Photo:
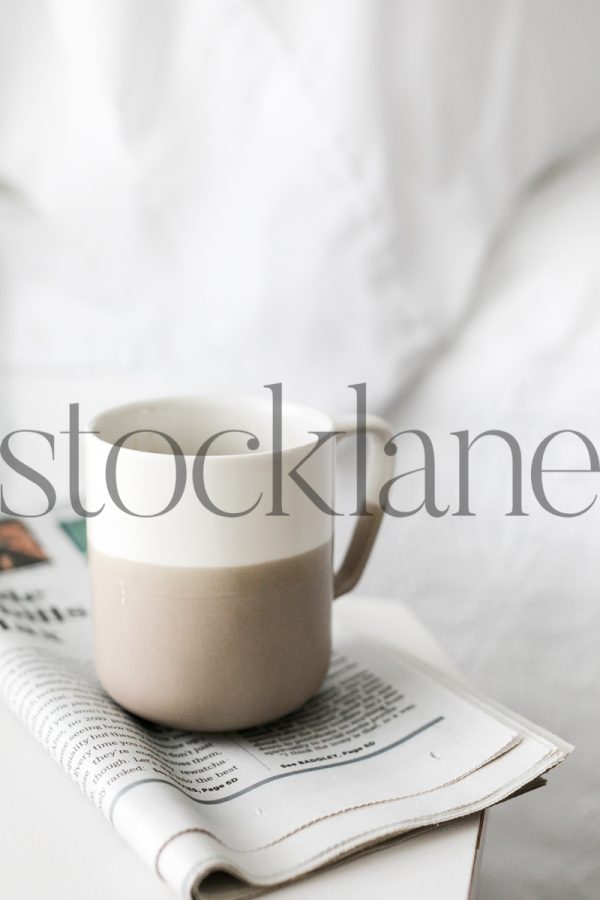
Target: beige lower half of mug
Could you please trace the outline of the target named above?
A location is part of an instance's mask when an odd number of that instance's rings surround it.
[[[331,647],[332,545],[328,543],[300,555],[250,566],[214,568],[172,567],[133,562],[106,555],[90,547],[93,600],[94,649],[97,674],[106,691],[127,710],[155,722],[179,728],[209,731],[236,730],[265,723],[295,710],[318,691],[328,668]]]

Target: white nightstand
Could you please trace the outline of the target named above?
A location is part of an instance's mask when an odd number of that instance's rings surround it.
[[[3,896],[15,900],[169,900],[175,895],[139,860],[43,750],[30,737],[23,726],[0,704],[1,761],[0,766],[0,859]],[[335,895],[351,900],[373,895],[378,898],[399,897],[411,900],[466,900],[474,895],[477,868],[481,849],[484,815],[474,815],[339,865],[269,894],[272,898],[327,900]],[[369,603],[378,631],[385,616],[401,644],[414,653],[443,668],[454,669],[438,644],[406,606],[397,601],[350,596],[335,603],[336,610],[344,608],[343,617],[350,619]],[[364,616],[359,620],[364,633]]]

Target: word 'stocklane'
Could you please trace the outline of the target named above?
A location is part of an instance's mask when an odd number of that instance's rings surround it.
[[[313,431],[308,434],[306,455],[286,473],[282,464],[282,383],[264,385],[272,394],[271,430],[268,447],[264,447],[259,436],[243,428],[233,428],[217,432],[206,438],[192,455],[185,453],[176,439],[164,430],[143,429],[164,441],[164,452],[173,458],[173,493],[165,507],[151,513],[141,513],[126,506],[119,491],[118,462],[120,452],[140,431],[129,431],[113,441],[106,460],[106,486],[108,497],[119,509],[132,516],[152,518],[166,514],[180,502],[190,478],[197,501],[217,516],[241,517],[255,511],[263,503],[265,516],[284,516],[282,481],[288,478],[324,515],[337,516],[344,515],[323,499],[302,473],[303,465],[346,432],[338,431]],[[435,472],[436,461],[433,440],[424,430],[407,428],[396,432],[382,448],[385,455],[396,456],[399,442],[409,437],[418,441],[422,452],[422,465],[397,474],[379,487],[379,511],[392,517],[407,518],[420,512],[438,518],[449,514],[460,517],[475,516],[470,495],[471,448],[483,438],[503,441],[511,460],[511,510],[504,515],[515,517],[528,516],[523,507],[523,456],[518,439],[507,430],[489,429],[472,437],[468,429],[450,432],[456,438],[457,460],[458,507],[451,513],[450,506],[442,507],[436,503]],[[249,509],[223,510],[211,498],[205,477],[205,464],[208,456],[219,454],[219,443],[233,435],[240,437],[240,452],[257,453],[268,451],[272,457],[271,497],[260,495]],[[47,447],[51,460],[55,460],[56,437],[50,432],[28,428],[11,431],[0,440],[0,464],[15,475],[38,488],[45,502],[42,512],[19,511],[8,495],[4,474],[0,468],[0,513],[33,519],[50,513],[57,504],[57,490],[51,480],[15,451],[11,445],[19,435],[32,435]],[[565,518],[581,516],[593,507],[597,499],[595,494],[584,508],[573,510],[559,509],[549,501],[544,484],[544,473],[559,471],[544,467],[544,457],[551,443],[562,435],[570,435],[583,445],[589,458],[589,468],[560,470],[564,472],[600,473],[600,459],[594,444],[585,434],[573,429],[559,429],[540,440],[531,457],[530,482],[535,501],[549,514]],[[372,504],[366,504],[367,459],[367,385],[362,383],[347,386],[355,392],[356,505],[350,516],[370,516],[374,514]],[[71,506],[76,515],[86,518],[98,516],[104,508],[87,509],[81,496],[80,477],[80,439],[95,433],[80,429],[79,402],[69,404],[69,428],[59,433],[68,439],[68,490]],[[392,488],[406,478],[422,474],[422,503],[407,509],[391,499]],[[11,482],[11,490],[18,495],[18,487]]]

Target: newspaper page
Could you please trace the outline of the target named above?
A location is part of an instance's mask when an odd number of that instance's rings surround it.
[[[46,519],[42,524],[0,519],[0,690],[8,706],[140,856],[183,897],[201,897],[216,892],[239,896],[297,877],[390,836],[473,812],[506,797],[564,758],[570,748],[415,661],[398,654],[389,633],[380,639],[336,615],[332,664],[321,691],[299,711],[269,725],[230,734],[198,734],[153,725],[126,712],[103,691],[95,675],[91,649],[91,624],[83,522]]]

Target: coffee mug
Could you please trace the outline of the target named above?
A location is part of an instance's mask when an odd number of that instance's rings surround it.
[[[331,600],[351,589],[362,574],[380,523],[379,487],[393,465],[382,449],[392,434],[384,420],[369,414],[364,424],[370,446],[365,515],[360,515],[339,572],[333,571],[333,501],[336,440],[358,431],[354,417],[334,419],[317,410],[284,402],[276,429],[270,399],[181,398],[132,403],[102,413],[92,422],[85,452],[86,496],[88,519],[95,662],[99,679],[108,693],[126,709],[146,719],[178,728],[209,731],[234,730],[262,724],[295,710],[319,690],[331,657]]]

